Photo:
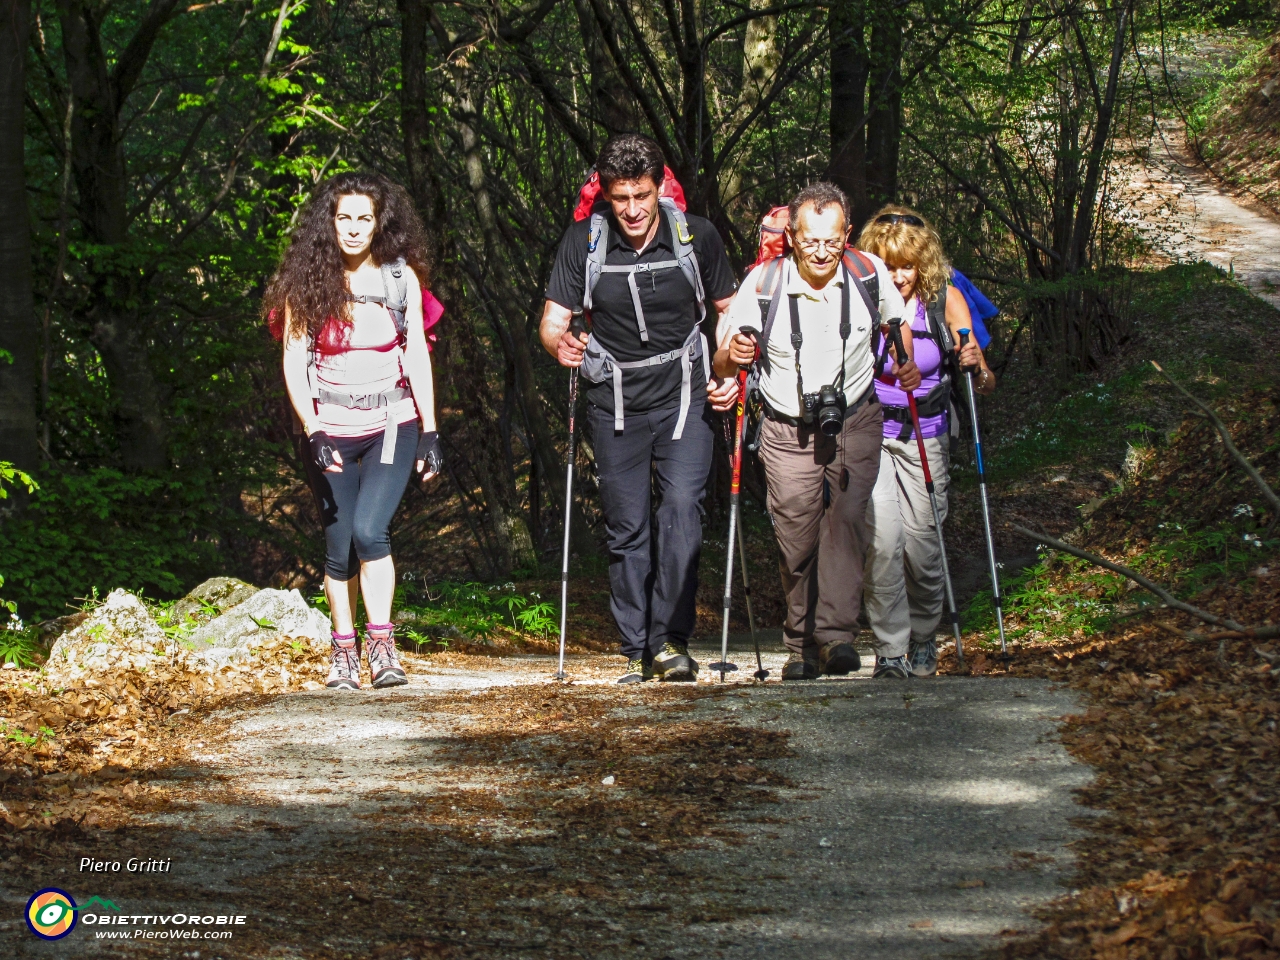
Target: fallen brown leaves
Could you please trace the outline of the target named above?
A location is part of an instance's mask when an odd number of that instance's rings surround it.
[[[207,715],[213,705],[224,706],[232,697],[298,690],[323,678],[323,658],[313,652],[310,643],[282,637],[264,642],[252,664],[227,667],[209,675],[174,663],[146,672],[120,670],[107,672],[68,687],[55,687],[41,675],[9,670],[0,675],[0,821],[10,833],[73,824],[85,826],[103,825],[118,820],[125,810],[158,800],[156,788],[150,782],[189,751],[192,740],[215,733]]]
[[[1197,960],[1227,956],[1272,960],[1280,956],[1280,733],[1280,701],[1275,670],[1253,651],[1274,652],[1275,647],[1248,640],[1227,640],[1223,660],[1217,658],[1217,645],[1170,636],[1154,622],[1141,622],[1089,639],[1017,648],[1007,671],[994,656],[975,656],[974,671],[1063,680],[1086,693],[1089,708],[1083,715],[1067,718],[1062,740],[1073,755],[1098,769],[1098,778],[1080,799],[1105,813],[1088,824],[1090,836],[1076,845],[1080,861],[1077,882],[1084,889],[1040,912],[1048,926],[1040,935],[1004,944],[999,956],[1103,960]],[[1261,624],[1280,611],[1280,576],[1265,576],[1215,588],[1195,600],[1202,606]],[[1195,623],[1166,613],[1160,619],[1185,631]]]

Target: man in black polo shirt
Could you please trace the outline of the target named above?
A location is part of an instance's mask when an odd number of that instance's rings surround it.
[[[715,448],[709,406],[724,411],[736,401],[736,383],[712,378],[707,337],[713,338],[718,314],[729,308],[736,284],[721,238],[709,220],[684,214],[659,199],[665,162],[655,141],[629,133],[609,139],[596,162],[604,200],[590,218],[574,223],[563,236],[548,285],[540,333],[543,346],[564,366],[583,368],[610,558],[611,606],[629,665],[620,683],[639,682],[657,676],[664,680],[695,681],[697,666],[686,649],[694,624],[704,490]],[[591,336],[585,342],[569,332],[572,308],[584,307],[591,320]],[[659,504],[651,522],[651,475],[657,478]]]

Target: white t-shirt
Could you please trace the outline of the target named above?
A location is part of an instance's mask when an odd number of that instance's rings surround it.
[[[782,265],[783,294],[767,345],[769,368],[761,374],[761,391],[769,405],[779,414],[799,418],[801,410],[797,386],[795,355],[791,342],[790,297],[797,301],[801,335],[800,365],[805,393],[817,393],[824,384],[839,384],[841,349],[840,327],[844,281],[859,282],[842,267],[822,289],[814,289],[800,276],[790,256]],[[870,344],[871,318],[860,292],[851,288],[849,297],[851,331],[844,345],[844,395],[850,403],[858,398],[871,386],[875,362]],[[717,342],[723,347],[731,334],[747,329],[759,333],[763,327],[760,299],[772,294],[772,288],[757,294],[757,283],[768,264],[762,264],[750,272],[717,329]],[[880,316],[882,323],[903,316],[904,304],[882,260],[867,253],[877,272]]]

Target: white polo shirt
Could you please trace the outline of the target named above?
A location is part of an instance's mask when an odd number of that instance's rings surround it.
[[[800,363],[805,393],[817,393],[823,385],[838,383],[841,357],[840,327],[843,291],[846,274],[843,265],[825,286],[816,290],[801,277],[790,256],[782,263],[784,290],[767,346],[770,369],[762,372],[760,388],[765,399],[778,414],[800,417],[795,355],[791,342],[790,298],[796,299],[802,338]],[[861,294],[855,289],[849,290],[851,332],[844,346],[844,395],[852,403],[871,386],[875,361],[870,344],[871,318]],[[758,334],[762,329],[763,317],[759,299],[770,295],[773,289],[755,292],[766,263],[752,270],[742,284],[729,310],[721,317],[717,332],[718,345],[725,346],[730,335],[746,328]],[[882,323],[903,316],[904,303],[881,259],[866,253],[875,266],[878,279],[879,310]],[[850,282],[857,283],[856,277],[849,275]]]

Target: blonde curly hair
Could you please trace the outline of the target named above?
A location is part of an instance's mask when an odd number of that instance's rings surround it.
[[[950,280],[950,265],[944,254],[940,237],[936,231],[918,212],[901,205],[887,204],[874,213],[864,227],[858,239],[857,248],[879,256],[890,269],[910,265],[915,266],[918,272],[915,294],[922,303],[931,303]],[[877,222],[884,215],[910,216],[920,219],[923,227],[903,222]]]

